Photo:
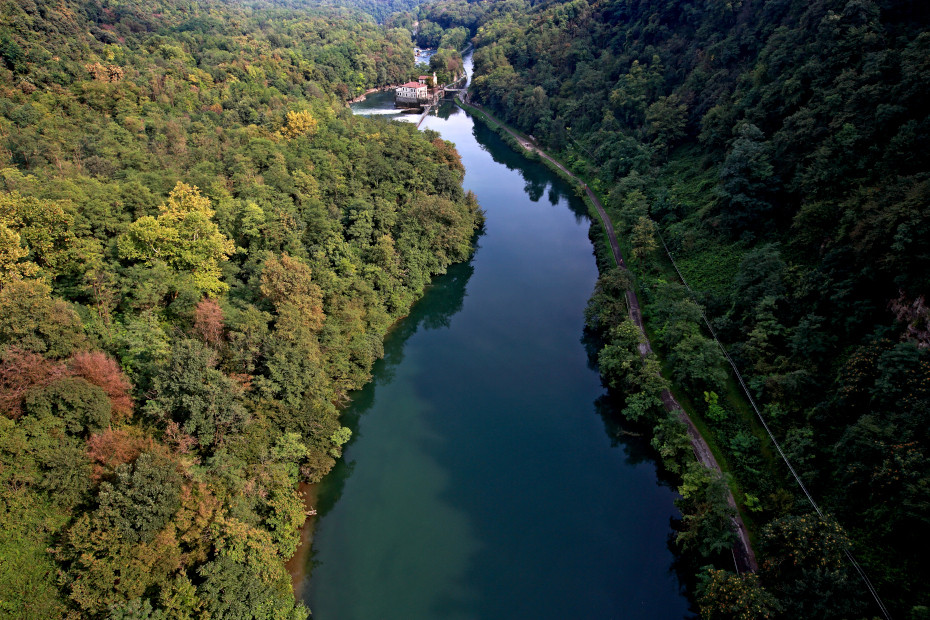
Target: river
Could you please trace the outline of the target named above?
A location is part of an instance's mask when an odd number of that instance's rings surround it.
[[[298,590],[318,620],[460,619],[681,618],[689,615],[689,602],[673,569],[674,557],[668,547],[676,493],[662,482],[642,439],[625,433],[603,399],[604,391],[583,343],[583,310],[597,278],[585,206],[569,187],[544,167],[515,153],[495,134],[448,103],[422,124],[455,143],[466,169],[465,188],[474,191],[488,218],[473,258],[436,279],[425,296],[385,340],[385,358],[376,364],[372,383],[355,395],[343,418],[354,434],[337,466],[316,490],[318,515],[305,581]],[[389,92],[354,105],[356,112],[391,115]]]

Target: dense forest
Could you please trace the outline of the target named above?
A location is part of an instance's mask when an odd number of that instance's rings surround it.
[[[387,330],[418,299],[431,276],[468,257],[482,215],[473,196],[462,191],[463,168],[453,145],[409,125],[353,117],[343,102],[367,88],[405,81],[415,74],[410,30],[382,27],[369,16],[341,7],[311,10],[296,4],[162,0],[134,3],[87,0],[19,0],[0,3],[0,436],[0,616],[29,618],[304,618],[309,611],[295,600],[283,562],[294,553],[306,510],[296,485],[318,480],[331,468],[351,433],[339,424],[339,406],[367,380]]]
[[[565,162],[601,195],[623,241],[629,272],[612,269],[601,251],[602,275],[587,312],[601,374],[627,419],[650,432],[656,453],[682,494],[675,543],[703,618],[873,618],[881,613],[845,551],[854,552],[894,618],[930,618],[923,534],[930,522],[930,305],[930,6],[911,0],[547,0],[333,1],[309,6],[299,1],[146,0],[0,0],[0,550],[0,615],[31,618],[305,618],[282,565],[296,547],[305,509],[296,485],[322,478],[351,435],[339,422],[339,408],[368,377],[385,333],[422,293],[431,276],[469,255],[482,212],[461,186],[464,170],[452,145],[413,126],[352,117],[343,103],[367,89],[406,81],[419,73],[410,50],[414,43],[439,49],[429,68],[454,76],[468,41],[476,45],[473,98]],[[706,436],[727,474],[720,479],[695,464],[682,423],[666,412],[658,395],[670,386]],[[751,533],[760,568],[756,574],[734,574],[728,486]],[[741,372],[762,418],[825,516],[814,511],[741,389],[726,354]],[[624,292],[637,289],[656,356],[640,357],[641,334],[629,320]]]
[[[650,429],[659,455],[680,484],[682,517],[677,538],[703,617],[862,618],[882,614],[845,552],[855,553],[894,617],[928,618],[930,598],[922,532],[929,526],[930,442],[930,269],[930,10],[926,4],[904,0],[742,0],[479,2],[447,0],[421,10],[443,29],[466,28],[476,44],[473,98],[545,147],[587,180],[602,197],[624,242],[632,277],[602,262],[602,277],[588,313],[590,329],[603,340],[598,358],[604,380],[623,402],[624,416]],[[729,475],[720,480],[693,464],[683,426],[666,412],[658,395],[669,385],[696,420]],[[733,537],[723,485],[729,485],[751,530],[761,569],[754,575],[736,576],[729,550]],[[764,420],[825,516],[815,513],[740,388],[714,334],[742,374]],[[638,290],[657,357],[639,362],[640,332],[629,322],[624,290]]]

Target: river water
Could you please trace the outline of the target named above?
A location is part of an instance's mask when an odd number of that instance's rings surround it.
[[[473,258],[436,279],[425,296],[387,338],[385,358],[375,366],[373,381],[356,395],[343,420],[355,432],[343,459],[318,488],[316,526],[306,581],[298,589],[318,620],[682,618],[689,614],[668,546],[676,494],[658,479],[656,467],[640,439],[624,432],[602,400],[604,392],[583,344],[583,311],[597,276],[585,207],[568,186],[543,167],[514,153],[497,135],[449,104],[422,124],[455,143],[466,169],[464,186],[476,193],[488,219]],[[390,115],[390,94],[380,94],[354,106],[357,112]]]

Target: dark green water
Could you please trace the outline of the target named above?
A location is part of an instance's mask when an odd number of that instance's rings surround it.
[[[316,619],[415,619],[681,618],[689,614],[667,545],[675,494],[657,480],[656,468],[636,439],[626,438],[597,401],[604,392],[582,344],[583,311],[597,276],[583,203],[548,170],[517,155],[494,134],[454,107],[423,123],[457,145],[467,171],[464,185],[475,192],[487,215],[486,231],[472,260],[437,279],[423,300],[386,340],[386,358],[376,365],[373,383],[356,395],[344,418],[355,433],[342,461],[321,486],[309,581],[302,591]]]

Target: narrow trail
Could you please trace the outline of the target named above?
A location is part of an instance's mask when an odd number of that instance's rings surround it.
[[[534,153],[550,162],[572,179],[583,186],[588,197],[596,209],[607,233],[610,246],[617,265],[622,269],[627,270],[611,220],[606,213],[600,201],[590,188],[573,173],[530,141],[522,137],[497,120],[479,105],[469,102],[469,105],[476,108],[493,120],[519,143],[526,150]],[[662,390],[661,399],[667,411],[674,412],[687,427],[692,448],[696,457],[704,466],[717,472],[723,473],[706,442],[690,418],[669,390]],[[734,497],[728,488],[728,502],[734,512],[732,521],[737,540],[733,550],[734,563],[738,573],[757,571],[758,565],[750,543],[747,529],[738,510]],[[631,320],[641,331],[643,340],[640,346],[640,354],[644,357],[653,351],[645,331],[639,303],[634,291],[628,289],[626,296]]]

